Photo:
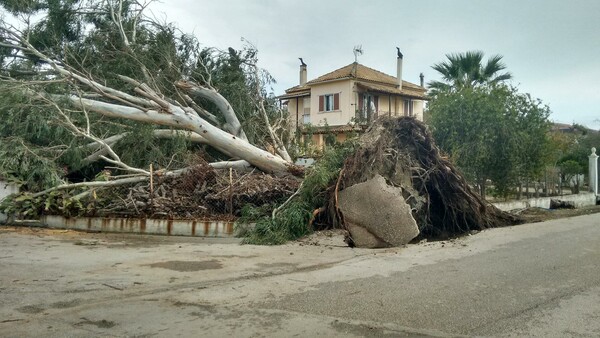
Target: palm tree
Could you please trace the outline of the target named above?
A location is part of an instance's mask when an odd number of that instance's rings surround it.
[[[443,81],[433,81],[429,83],[429,87],[433,92],[449,90],[459,90],[465,88],[472,88],[478,85],[487,84],[495,84],[512,78],[512,75],[508,72],[500,74],[498,73],[506,68],[505,64],[501,62],[502,56],[496,55],[490,57],[485,65],[483,63],[484,52],[480,51],[468,51],[464,53],[447,54],[447,61],[435,64],[432,68],[439,72],[442,76]]]

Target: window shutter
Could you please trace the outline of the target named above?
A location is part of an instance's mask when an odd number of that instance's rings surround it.
[[[373,96],[374,103],[375,107],[375,111],[377,112],[379,111],[378,107],[379,101],[379,96]]]
[[[339,98],[340,94],[339,93],[335,93],[337,94],[334,94],[334,110],[339,110]]]
[[[324,111],[324,96],[322,95],[320,96],[319,97],[319,112],[320,112]]]

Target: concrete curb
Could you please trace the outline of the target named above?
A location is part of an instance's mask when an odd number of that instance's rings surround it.
[[[588,206],[596,205],[596,197],[594,193],[588,192],[590,193],[583,193],[571,195],[556,196],[548,197],[534,198],[521,200],[491,203],[501,210],[506,211],[530,208],[530,207],[549,208],[551,199],[556,199],[564,201],[570,201],[574,202],[577,208]]]
[[[88,217],[68,217],[47,215],[41,217],[40,222],[42,226],[51,228],[120,233],[133,233],[159,235],[188,236],[195,237],[224,237],[226,238],[235,237],[234,222],[230,221],[187,220],[148,219],[128,218],[110,218]]]

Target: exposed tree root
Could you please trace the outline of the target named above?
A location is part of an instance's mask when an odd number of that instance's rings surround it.
[[[448,159],[442,156],[425,124],[412,118],[402,117],[400,118],[383,118],[376,121],[361,138],[359,147],[355,154],[346,159],[338,187],[331,191],[337,191],[372,178],[377,174],[382,175],[390,185],[402,188],[405,199],[412,209],[413,216],[417,222],[422,237],[444,237],[466,233],[470,231],[515,224],[523,222],[518,217],[501,211],[480,197],[469,185],[460,173]],[[336,199],[337,193],[331,194],[327,216],[338,228],[344,225],[337,206]]]

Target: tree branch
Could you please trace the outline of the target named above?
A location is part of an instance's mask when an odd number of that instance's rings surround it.
[[[247,138],[245,132],[244,132],[235,112],[227,100],[212,87],[204,87],[189,81],[184,81],[182,80],[175,83],[177,87],[185,91],[191,95],[207,99],[215,104],[225,119],[227,125],[225,127],[230,133],[241,138],[247,142]]]

